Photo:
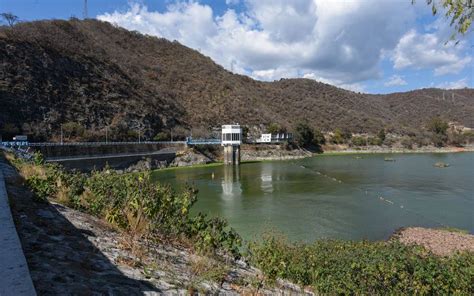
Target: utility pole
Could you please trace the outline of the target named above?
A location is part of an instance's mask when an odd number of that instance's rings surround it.
[[[105,130],[105,142],[108,143],[108,128],[106,125]]]
[[[87,0],[84,0],[83,16],[83,19],[87,19],[88,17],[88,9]]]
[[[61,123],[60,127],[61,133],[61,145],[63,145],[63,128]]]

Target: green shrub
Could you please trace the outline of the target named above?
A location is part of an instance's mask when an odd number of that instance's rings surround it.
[[[472,279],[474,275],[474,255],[467,253],[459,254],[446,258],[434,256],[421,247],[407,246],[397,242],[361,242],[326,240],[317,241],[312,244],[290,243],[283,239],[272,237],[264,237],[263,241],[249,245],[252,263],[259,267],[270,280],[274,280],[278,277],[285,278],[303,285],[312,285],[317,293],[344,294],[377,294],[382,293],[403,295],[410,294],[472,294],[474,290]]]
[[[380,138],[376,137],[368,137],[367,141],[368,145],[377,146],[381,146],[383,143]]]
[[[155,235],[177,237],[184,235],[194,242],[198,251],[211,252],[221,251],[236,257],[240,256],[241,238],[233,229],[229,228],[225,220],[218,218],[210,218],[202,213],[194,217],[190,216],[190,210],[197,199],[197,191],[192,188],[188,188],[181,192],[175,192],[168,186],[164,186],[152,181],[149,173],[144,173],[120,175],[111,170],[96,171],[88,175],[76,172],[66,172],[56,165],[44,164],[40,165],[28,164],[39,169],[31,169],[32,173],[28,175],[26,181],[38,200],[45,201],[49,198],[55,198],[59,192],[63,192],[62,201],[73,207],[104,219],[110,223],[132,233],[139,235]],[[26,165],[18,162],[18,166]]]
[[[157,133],[153,138],[153,141],[168,141],[172,138],[171,137],[170,133],[166,132],[161,132]]]
[[[299,122],[295,127],[294,132],[294,136],[293,140],[298,146],[302,147],[306,147],[312,144],[312,142],[314,139],[314,133],[312,128],[305,122]]]
[[[356,137],[353,137],[351,141],[352,145],[357,146],[366,146],[367,144],[367,139],[363,137],[358,136],[354,136]]]
[[[40,201],[46,201],[48,197],[52,196],[56,192],[56,188],[53,183],[51,179],[44,179],[37,176],[32,176],[26,180],[26,184],[31,188],[32,188],[35,194],[34,196],[35,200]]]

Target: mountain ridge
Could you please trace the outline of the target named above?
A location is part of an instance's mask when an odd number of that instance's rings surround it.
[[[431,88],[383,95],[358,93],[305,78],[282,79],[272,82],[257,81],[245,76],[231,73],[202,54],[177,42],[129,31],[101,21],[72,19],[68,21],[59,20],[19,23],[12,28],[0,27],[0,125],[13,127],[38,139],[51,139],[58,135],[61,123],[76,122],[90,131],[90,138],[101,135],[106,128],[112,130],[112,135],[123,138],[137,130],[149,138],[161,131],[179,128],[184,135],[186,129],[208,129],[231,121],[246,125],[267,125],[274,122],[291,129],[296,123],[303,120],[324,131],[344,128],[356,133],[374,133],[383,128],[396,133],[405,133],[421,130],[427,121],[435,116],[474,128],[474,89],[444,90]]]

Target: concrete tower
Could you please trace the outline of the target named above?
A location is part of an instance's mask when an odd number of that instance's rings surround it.
[[[222,125],[222,145],[224,148],[224,164],[229,165],[240,165],[240,146],[242,142],[242,130],[239,124],[234,125]]]

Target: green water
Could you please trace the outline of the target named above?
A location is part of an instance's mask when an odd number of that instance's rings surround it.
[[[409,226],[442,227],[447,226],[465,229],[474,233],[474,153],[458,153],[454,154],[423,154],[319,156],[302,160],[249,163],[236,167],[219,166],[215,167],[157,171],[153,177],[159,182],[168,183],[178,190],[189,183],[199,189],[198,200],[194,210],[224,217],[246,239],[255,239],[263,232],[274,229],[284,233],[294,240],[312,241],[319,238],[358,239],[387,239],[398,227]],[[451,164],[446,168],[437,168],[433,166],[437,161]],[[394,162],[384,161],[385,157],[395,158]]]

